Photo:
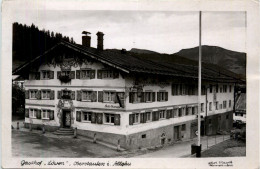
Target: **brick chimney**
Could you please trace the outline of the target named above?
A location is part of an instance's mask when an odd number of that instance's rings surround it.
[[[90,47],[91,45],[91,37],[87,35],[92,33],[85,31],[84,31],[81,33],[85,35],[82,36],[82,45],[85,47]]]
[[[103,38],[104,34],[101,32],[97,32],[96,36],[97,34],[97,49],[99,50],[103,50]]]

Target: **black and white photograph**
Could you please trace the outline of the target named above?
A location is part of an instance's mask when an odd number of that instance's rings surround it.
[[[13,13],[2,27],[8,27],[9,35],[8,45],[11,66],[10,70],[11,90],[8,97],[9,109],[2,116],[2,122],[11,137],[2,142],[2,150],[4,143],[9,145],[9,158],[17,160],[17,167],[28,168],[76,167],[93,168],[135,168],[133,160],[144,161],[137,166],[141,168],[151,167],[153,159],[161,160],[166,163],[165,168],[181,167],[187,159],[193,161],[207,159],[203,167],[242,167],[235,164],[238,158],[249,160],[253,153],[258,153],[258,115],[258,98],[252,98],[256,103],[256,107],[248,111],[248,81],[252,67],[248,66],[250,54],[248,30],[251,26],[248,18],[252,17],[248,10],[208,10],[204,9],[188,10],[169,9],[162,3],[161,9],[147,8],[146,6],[159,4],[151,1],[149,5],[145,3],[136,9],[126,8],[127,4],[119,4],[125,8],[93,6],[93,1],[80,2],[70,1],[71,5],[80,6],[84,4],[86,8],[74,9],[56,1],[53,8],[50,2],[38,1],[21,1],[19,5],[30,6],[34,9],[18,9],[19,4],[12,3],[19,11],[6,10],[6,14]],[[172,160],[182,160],[182,164],[175,166],[169,162]],[[256,141],[256,152],[252,152],[252,142]],[[253,123],[246,118],[253,116],[257,117]],[[5,115],[12,117],[5,120]],[[187,164],[187,169],[193,165]],[[251,160],[257,161],[254,156]],[[61,8],[56,10],[59,4]]]

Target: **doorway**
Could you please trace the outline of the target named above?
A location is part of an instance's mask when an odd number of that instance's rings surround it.
[[[71,114],[70,110],[63,110],[63,127],[67,128],[71,127]]]

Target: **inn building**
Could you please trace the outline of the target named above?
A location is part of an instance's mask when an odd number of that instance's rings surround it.
[[[44,53],[13,71],[13,75],[19,75],[26,79],[24,84],[26,92],[25,111],[25,128],[31,126],[35,129],[41,129],[44,123],[46,129],[57,134],[70,134],[69,130],[77,127],[78,134],[116,145],[119,140],[121,147],[128,149],[135,149],[162,145],[196,138],[198,107],[197,84],[198,70],[197,66],[186,64],[161,64],[141,58],[134,54],[125,50],[115,50],[103,49],[103,32],[97,32],[97,48],[91,47],[91,37],[87,35],[82,36],[82,45],[62,41]],[[240,82],[233,73],[213,65],[204,65],[202,69],[201,128],[201,134],[213,135],[222,131],[228,131],[232,128],[234,104],[234,90],[235,84]]]

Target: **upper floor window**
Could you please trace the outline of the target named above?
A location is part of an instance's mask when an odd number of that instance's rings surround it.
[[[232,85],[230,85],[229,87],[229,91],[231,94],[232,90]]]
[[[168,92],[160,91],[162,92],[157,92],[157,101],[168,101]]]
[[[88,69],[84,70],[85,69],[81,70],[77,70],[76,73],[76,78],[79,79],[94,79],[95,77],[95,70]]]
[[[71,79],[75,79],[75,71],[65,70],[61,70],[63,71],[57,71],[57,78],[63,83],[67,83],[71,81]]]
[[[58,99],[70,99],[74,100],[75,98],[75,91],[73,91],[65,89],[66,90],[58,91]]]
[[[186,124],[182,124],[181,129],[183,131],[187,130],[186,129]]]
[[[105,123],[113,123],[114,125],[115,120],[115,116],[116,115],[112,114],[105,113]]]
[[[137,103],[150,102],[154,102],[155,100],[155,92],[150,92],[151,91],[147,92],[130,92],[129,97],[129,103]]]
[[[135,124],[136,123],[140,123],[140,117],[139,119],[140,114],[139,113],[135,113],[134,115],[133,113],[133,123]]]
[[[231,100],[229,100],[229,107],[231,107]]]
[[[105,91],[103,95],[103,101],[107,102],[105,101],[110,102],[114,102],[116,95],[115,94],[117,93],[110,91]]]
[[[166,117],[166,110],[162,110],[160,111],[159,112],[159,118],[161,119],[165,119]]]
[[[172,95],[195,95],[196,93],[196,89],[197,89],[196,85],[190,84],[186,85],[188,84],[172,84]]]
[[[41,93],[42,95],[42,99],[50,99],[50,92],[52,91],[48,90],[42,90]]]
[[[82,101],[91,101],[92,99],[92,92],[94,91],[84,91],[83,89],[82,94]]]
[[[227,91],[227,85],[223,85],[223,93],[226,93]]]
[[[30,90],[30,99],[36,99],[37,97],[37,90]]]
[[[219,109],[222,109],[222,104],[219,104]]]
[[[215,109],[218,110],[219,108],[218,102],[215,102]]]
[[[174,117],[178,117],[178,109],[174,108],[176,109],[173,109],[173,111]]]
[[[212,111],[212,102],[209,102],[209,111]]]
[[[182,115],[182,108],[179,108],[178,111],[178,117],[181,117]]]
[[[201,103],[201,112],[204,112],[204,103]]]
[[[41,73],[41,79],[44,79],[42,80],[47,79],[53,79],[54,77],[54,71],[44,70],[42,70]]]
[[[29,75],[29,80],[40,80],[40,72],[30,72]]]
[[[225,109],[227,104],[227,101],[223,101],[223,109]]]
[[[98,70],[98,74],[97,78],[100,79],[104,79],[102,78],[108,79],[112,79],[119,78],[119,72],[115,70]]]

